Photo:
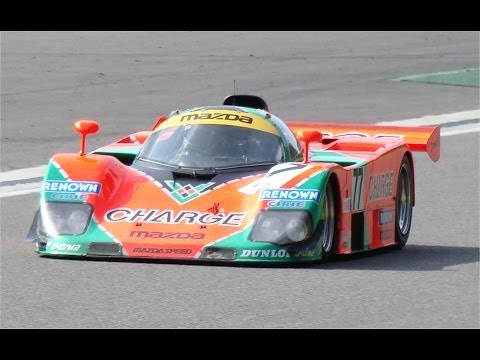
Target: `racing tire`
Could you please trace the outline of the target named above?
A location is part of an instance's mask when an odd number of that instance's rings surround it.
[[[413,180],[411,164],[409,157],[405,155],[401,163],[398,176],[395,212],[395,240],[397,249],[402,249],[406,244],[408,240],[411,228],[413,205]]]
[[[320,232],[318,240],[322,247],[322,254],[321,263],[324,263],[328,261],[334,251],[337,242],[336,240],[337,236],[336,225],[336,211],[334,189],[332,182],[333,181],[329,181],[326,188],[325,193],[325,199],[323,203],[323,212],[325,216],[321,223],[322,228]]]

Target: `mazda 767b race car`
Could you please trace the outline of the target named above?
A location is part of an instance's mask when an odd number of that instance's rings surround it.
[[[39,197],[39,206],[26,240],[35,242],[38,255],[54,257],[140,258],[201,261],[286,263],[315,261],[326,262],[332,255],[349,254],[386,247],[403,248],[408,241],[412,223],[412,210],[415,204],[414,165],[411,152],[424,150],[434,162],[440,157],[440,127],[409,127],[291,121],[285,122],[271,113],[264,99],[253,95],[230,95],[220,105],[197,107],[160,117],[150,131],[138,132],[86,154],[86,136],[98,132],[98,123],[91,120],[77,120],[73,127],[80,135],[80,153],[57,153],[49,160]]]

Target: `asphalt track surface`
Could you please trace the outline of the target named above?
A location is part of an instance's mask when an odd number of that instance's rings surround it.
[[[156,117],[173,109],[219,103],[233,91],[234,78],[237,93],[252,93],[265,96],[272,112],[285,119],[369,123],[479,109],[479,88],[390,81],[401,76],[474,67],[479,67],[479,32],[333,33],[174,32],[56,33],[1,33],[1,172],[46,164],[53,152],[78,151],[78,137],[70,130],[74,119],[91,118],[100,120],[101,132],[89,140],[89,149],[111,142],[131,132],[150,128]],[[0,328],[479,328],[479,137],[477,133],[442,137],[441,160],[433,164],[424,153],[415,153],[417,200],[409,243],[402,251],[387,251],[309,267],[262,268],[160,263],[58,260],[37,257],[33,244],[23,243],[36,207],[38,194],[1,198],[1,300]]]

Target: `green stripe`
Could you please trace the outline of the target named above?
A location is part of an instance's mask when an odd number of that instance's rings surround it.
[[[366,160],[360,158],[350,157],[341,153],[329,150],[311,150],[309,156],[310,162],[321,162],[336,163],[342,166],[361,165],[365,164]]]
[[[460,86],[476,87],[480,87],[479,72],[480,68],[472,68],[466,69],[452,71],[432,73],[424,74],[420,74],[402,77],[393,80],[395,81],[409,81],[440,84]]]

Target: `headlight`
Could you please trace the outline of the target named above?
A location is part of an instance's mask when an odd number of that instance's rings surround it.
[[[305,239],[309,236],[309,229],[308,225],[304,221],[297,219],[290,219],[285,228],[285,232],[288,238],[293,241],[296,242],[301,241]]]
[[[50,202],[43,202],[40,208],[40,233],[46,234],[51,236],[66,235],[79,235],[85,232],[93,210],[91,205],[87,203]]]
[[[302,241],[308,238],[311,233],[311,219],[310,214],[306,211],[264,211],[259,214],[249,238],[253,241],[277,243],[275,244],[282,245]]]
[[[271,216],[272,217],[263,217],[263,221],[259,222],[256,228],[258,231],[254,233],[257,234],[258,232],[258,238],[268,242],[275,242],[276,239],[280,238],[284,231],[283,224],[280,218]]]

